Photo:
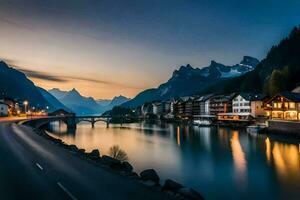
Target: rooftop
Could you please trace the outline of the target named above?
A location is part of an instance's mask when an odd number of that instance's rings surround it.
[[[266,97],[266,95],[253,93],[239,93],[241,94],[236,94],[241,96],[248,101],[260,101],[265,99]]]

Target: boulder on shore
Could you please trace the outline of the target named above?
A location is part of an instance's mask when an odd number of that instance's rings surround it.
[[[116,169],[121,169],[121,161],[116,159],[109,156],[104,155],[103,157],[102,155],[102,161],[106,164],[110,166],[111,168]]]
[[[77,152],[78,150],[77,146],[75,145],[69,145],[69,149],[74,152]]]
[[[130,163],[125,161],[126,162],[122,162],[121,167],[122,171],[128,172],[132,172],[133,171],[133,167]]]
[[[181,195],[185,198],[191,200],[204,200],[204,198],[201,194],[194,190],[190,188],[185,188],[185,187],[180,189],[179,188],[178,193]]]
[[[95,149],[91,151],[91,152],[87,154],[88,158],[92,159],[93,160],[98,160],[100,157],[100,153],[98,149]]]
[[[134,179],[139,179],[140,178],[138,174],[135,172],[131,172],[127,175],[131,178]]]
[[[156,182],[154,183],[159,183],[160,178],[159,177],[154,169],[149,169],[142,171],[140,174],[141,180],[146,181],[150,180]]]
[[[174,192],[176,192],[180,189],[184,187],[180,184],[172,180],[168,179],[167,179],[164,184],[162,188],[162,190],[166,190]]]
[[[58,144],[62,143],[64,142],[60,139],[58,139],[50,137],[50,139],[54,142]]]
[[[78,152],[80,155],[84,155],[85,153],[85,149],[79,149]]]

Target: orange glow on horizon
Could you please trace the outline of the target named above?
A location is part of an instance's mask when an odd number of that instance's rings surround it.
[[[144,89],[132,88],[128,88],[116,85],[110,85],[108,86],[95,83],[95,84],[83,81],[77,81],[63,82],[61,83],[49,81],[45,81],[38,79],[30,78],[28,78],[34,82],[34,84],[47,90],[49,90],[53,88],[59,88],[59,89],[64,91],[68,91],[74,88],[79,91],[82,96],[90,97],[90,96],[96,99],[111,99],[116,96],[123,95],[129,98],[131,98],[135,97],[138,93],[142,91]]]

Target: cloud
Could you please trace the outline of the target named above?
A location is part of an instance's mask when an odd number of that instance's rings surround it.
[[[26,74],[28,77],[33,78],[49,81],[60,82],[68,82],[68,80],[66,78],[58,76],[46,74],[47,73],[32,70],[24,69],[22,69],[18,68],[18,70],[19,70]]]
[[[37,79],[48,81],[64,83],[68,82],[77,81],[85,81],[89,82],[94,83],[109,85],[113,85],[122,87],[126,88],[137,89],[144,89],[144,88],[133,86],[128,85],[111,81],[102,80],[89,78],[72,76],[66,76],[62,75],[62,76],[51,74],[35,70],[30,70],[20,66],[13,64],[14,62],[14,60],[5,59],[1,59],[3,60],[8,63],[9,63],[10,66],[13,67],[18,70],[23,72],[27,77]]]
[[[46,81],[57,82],[64,83],[76,81],[83,81],[100,84],[108,85],[112,85],[126,88],[143,90],[146,87],[140,87],[111,81],[96,79],[85,77],[69,76],[52,74],[36,70],[27,69],[26,67],[23,67],[17,64],[15,64],[19,61],[12,59],[8,58],[0,57],[0,61],[1,60],[8,64],[9,66],[14,68],[24,73],[27,77]]]

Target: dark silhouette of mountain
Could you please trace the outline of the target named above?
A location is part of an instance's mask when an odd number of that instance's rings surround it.
[[[1,61],[0,62],[0,98],[7,97],[9,97],[17,100],[21,102],[25,100],[29,101],[29,107],[33,106],[39,109],[46,109],[48,105],[50,111],[57,109],[57,103],[53,104],[52,103],[47,101],[41,93],[39,88],[36,87],[33,82],[28,79],[27,78],[24,73],[21,72],[15,69],[8,66],[5,62]]]
[[[124,96],[120,95],[115,97],[111,100],[111,101],[109,105],[107,106],[107,110],[109,110],[116,106],[118,106],[130,100],[131,99]]]
[[[284,91],[291,91],[296,87],[300,85],[300,26],[294,28],[291,32],[288,37],[284,38],[278,45],[274,45],[269,51],[265,59],[262,60],[254,70],[239,77],[233,78],[229,80],[221,81],[216,83],[212,86],[208,88],[205,92],[213,91],[221,93],[238,92],[236,91],[245,92],[263,92],[268,95],[273,95],[279,92]]]
[[[99,105],[105,107],[103,106],[108,106],[110,104],[111,100],[112,99],[97,99],[96,101]]]
[[[245,56],[242,61],[238,64],[232,66],[228,66],[212,61],[208,67],[200,68],[194,68],[190,65],[182,66],[177,70],[174,71],[172,77],[165,83],[154,89],[149,89],[139,93],[136,97],[121,105],[127,107],[135,107],[140,105],[146,102],[157,100],[162,100],[174,98],[189,95],[200,92],[207,88],[216,82],[223,80],[229,79],[233,77],[237,77],[255,69],[255,68],[260,61],[255,58],[249,56]]]
[[[57,98],[61,102],[73,111],[78,115],[91,115],[100,114],[103,112],[102,107],[98,105],[96,101],[91,97],[85,97],[80,94],[75,88],[69,91],[62,91],[56,88],[54,89],[49,90],[49,94],[50,93]]]
[[[46,90],[42,88],[38,87],[37,87],[39,91],[42,95],[48,102],[51,108],[52,107],[56,109],[60,109],[60,108],[65,110],[69,112],[73,112],[72,110],[68,108],[63,104],[56,98]]]
[[[112,99],[99,99],[95,101],[101,106],[105,108],[105,110],[109,110],[116,106],[118,106],[130,100],[131,99],[124,96],[121,95],[117,96],[116,96]]]
[[[63,91],[57,88],[54,88],[48,91],[50,93],[58,99],[60,99],[68,93],[68,91]]]
[[[95,100],[91,97],[85,97],[80,94],[75,88],[69,91],[62,91],[56,88],[49,90],[49,94],[50,93],[57,98],[61,102],[73,111],[78,115],[92,115],[101,114],[106,111],[111,109],[115,106],[117,106],[126,101],[128,101],[128,98],[121,96],[116,97],[111,100],[105,100],[105,102],[102,101],[103,105],[102,104],[101,106],[101,101]]]

